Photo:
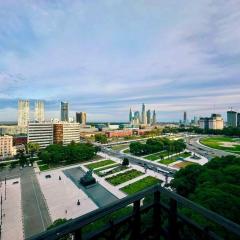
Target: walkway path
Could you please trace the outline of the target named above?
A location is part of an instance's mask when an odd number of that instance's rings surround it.
[[[7,180],[6,183],[6,201],[5,198],[5,182],[0,182],[0,196],[2,196],[2,204],[3,202],[2,209],[3,209],[2,216],[3,216],[2,221],[2,237],[0,233],[0,239],[5,240],[23,240],[24,237],[23,234],[22,209],[21,206],[21,197],[20,178],[16,179]],[[15,184],[12,183],[15,182]],[[1,220],[0,223],[1,225]]]

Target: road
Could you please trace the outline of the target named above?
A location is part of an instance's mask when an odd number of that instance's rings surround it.
[[[25,238],[27,238],[43,231],[51,224],[51,220],[46,203],[44,198],[37,180],[36,176],[32,167],[26,167],[21,170],[21,188],[22,202],[23,214],[24,232]]]
[[[230,155],[234,155],[239,157],[239,155],[237,154],[225,152],[226,151],[211,148],[203,145],[199,143],[199,140],[204,137],[202,136],[186,136],[185,139],[186,139],[187,147],[188,150],[195,152],[205,157],[210,160],[215,157],[218,157]]]

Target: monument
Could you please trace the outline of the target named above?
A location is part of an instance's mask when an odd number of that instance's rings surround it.
[[[96,183],[96,179],[92,176],[92,170],[89,170],[84,176],[80,178],[80,183],[84,186],[86,186],[91,185]]]

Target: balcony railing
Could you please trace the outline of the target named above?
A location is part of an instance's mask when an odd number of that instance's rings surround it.
[[[100,208],[85,215],[69,221],[59,226],[34,236],[28,239],[34,240],[51,239],[51,240],[60,239],[72,239],[76,240],[85,239],[132,239],[136,240],[143,239],[168,239],[172,240],[181,239],[240,239],[240,226],[237,224],[217,214],[198,205],[179,195],[164,188],[163,189],[159,184],[138,193],[117,201],[105,207]],[[116,218],[113,217],[116,212],[125,208],[129,209],[128,213]],[[193,213],[201,219],[201,225],[192,219]],[[96,221],[102,221],[101,227],[96,227],[100,225],[95,223]],[[93,227],[91,231],[87,231],[88,226]],[[148,198],[148,203],[143,202],[144,198]]]

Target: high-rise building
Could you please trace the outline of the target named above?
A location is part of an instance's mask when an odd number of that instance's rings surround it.
[[[35,121],[38,122],[44,122],[45,118],[44,109],[44,101],[37,100],[36,102],[35,100]]]
[[[61,144],[65,145],[70,144],[73,140],[75,143],[79,143],[80,141],[80,124],[78,123],[74,123],[61,122],[54,124],[54,137],[53,137],[55,145],[56,144]]]
[[[220,114],[212,114],[211,117],[200,118],[199,123],[201,129],[208,130],[208,129],[219,130],[223,129],[224,125],[224,123],[223,119]]]
[[[51,144],[53,144],[53,125],[51,122],[47,123],[48,122],[40,123],[30,122],[28,125],[28,142],[31,142],[38,143],[41,149],[46,147]]]
[[[30,104],[29,100],[18,100],[18,126],[23,127],[27,127],[28,123],[30,119],[30,115],[29,117],[30,111]]]
[[[61,121],[68,122],[69,120],[69,114],[68,103],[66,102],[61,102]]]
[[[151,124],[151,111],[149,109],[147,112],[147,124]]]
[[[140,112],[139,111],[135,111],[134,114],[134,123],[135,125],[140,124],[141,120],[140,122]]]
[[[133,118],[133,117],[131,108],[130,107],[129,116],[129,121],[131,125]]]
[[[156,120],[157,122],[156,117],[156,111],[154,109],[153,113],[153,117],[152,122],[153,125],[156,124]]]
[[[77,112],[76,115],[76,122],[81,124],[82,125],[86,125],[86,121],[87,115],[86,117],[86,112]]]
[[[142,119],[141,123],[143,124],[147,124],[147,119],[145,107],[145,105],[143,102],[142,107]]]
[[[227,126],[232,127],[237,127],[237,112],[235,111],[229,110],[231,111],[227,111]]]
[[[240,113],[238,113],[237,116],[237,127],[240,127]]]
[[[184,111],[183,119],[183,123],[186,124],[187,122],[187,113],[188,112]]]

